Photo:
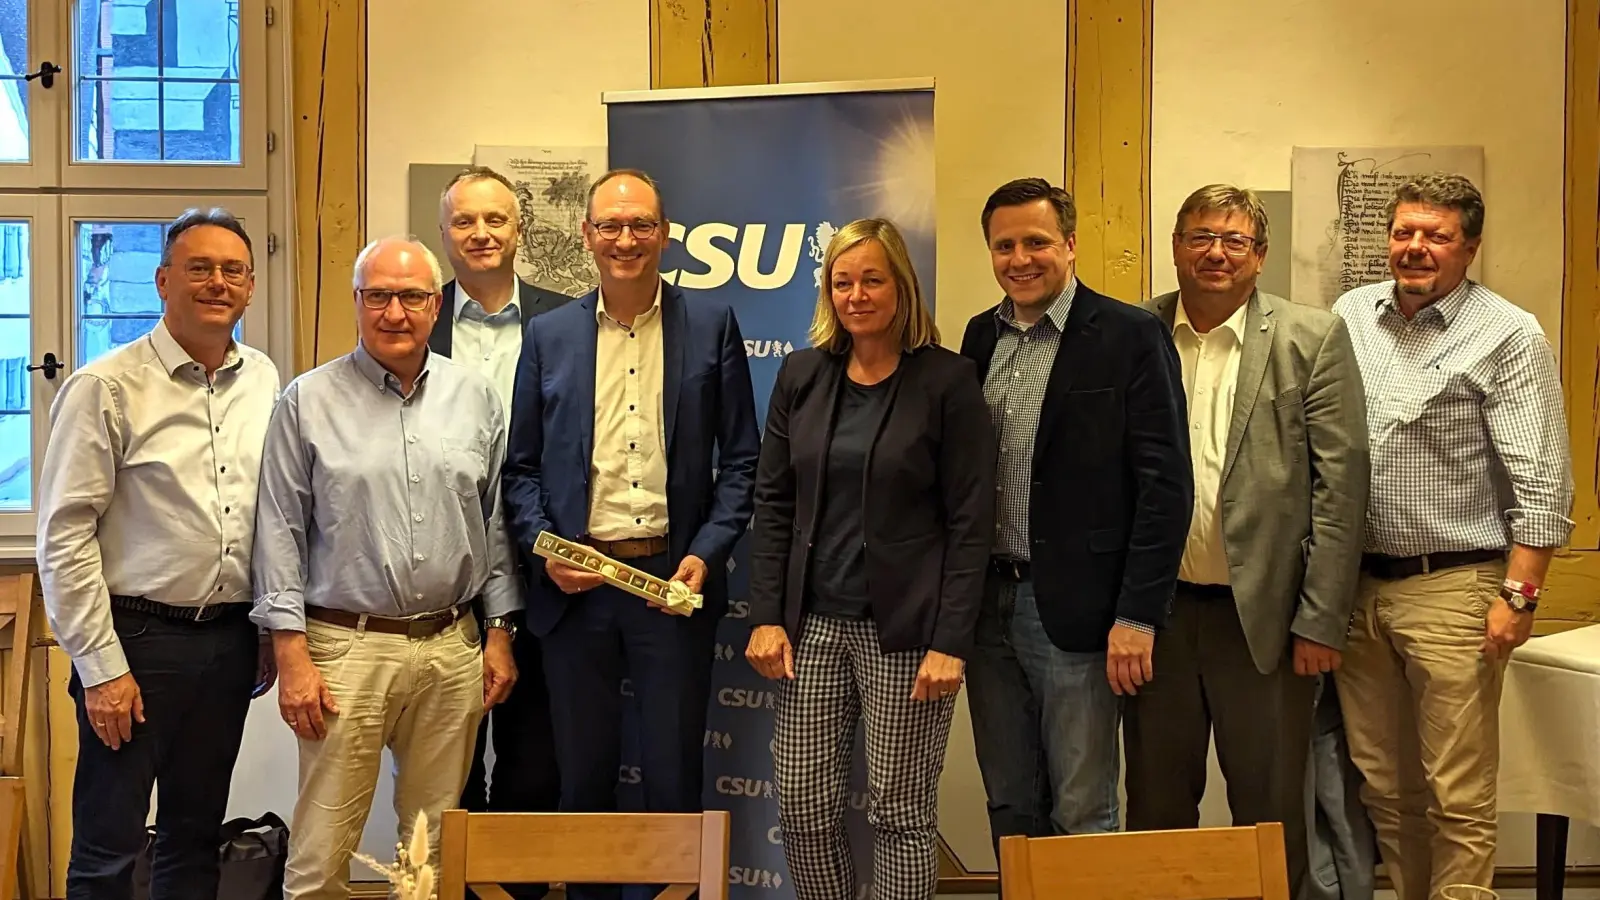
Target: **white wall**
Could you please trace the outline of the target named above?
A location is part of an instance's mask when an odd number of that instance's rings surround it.
[[[1206,183],[1224,181],[1264,190],[1289,190],[1292,146],[1379,146],[1399,144],[1465,144],[1485,147],[1486,229],[1482,254],[1484,283],[1537,315],[1548,335],[1559,335],[1562,255],[1565,11],[1563,0],[1461,0],[1422,17],[1397,15],[1393,0],[1245,0],[1221,5],[1159,0],[1154,8],[1151,195],[1153,289],[1175,290],[1168,233],[1184,196]],[[1269,257],[1268,266],[1288,266],[1288,256]]]
[[[375,237],[407,228],[407,171],[410,163],[470,163],[475,144],[592,146],[605,144],[606,118],[599,96],[606,91],[649,88],[649,33],[647,0],[519,0],[481,8],[438,0],[377,0],[368,4],[368,234]]]

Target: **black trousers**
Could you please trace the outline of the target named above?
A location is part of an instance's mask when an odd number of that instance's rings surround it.
[[[540,640],[526,631],[520,632],[512,645],[519,678],[508,698],[489,712],[478,729],[477,744],[461,800],[461,807],[472,812],[553,812],[559,810],[560,786],[551,718],[550,701]],[[547,895],[548,885],[506,885],[507,890],[515,900],[537,900]],[[494,761],[492,773],[488,771],[486,753],[492,742]]]
[[[646,812],[702,812],[703,752],[717,620],[702,610],[687,617],[668,614],[617,588],[602,586],[576,599],[543,644],[561,781],[561,812],[614,812],[621,759],[623,700],[620,683],[625,674],[631,679],[640,716],[642,784]],[[658,577],[669,578],[677,564],[662,554],[628,562]],[[569,885],[566,894],[573,900],[620,896],[616,887]]]
[[[147,613],[113,608],[114,627],[143,700],[145,722],[133,721],[132,739],[113,752],[94,732],[85,707],[83,685],[74,670],[68,688],[77,705],[79,752],[73,789],[73,835],[67,877],[67,900],[127,900],[133,895],[133,868],[145,844],[152,789],[158,790],[156,836],[151,863],[150,900],[189,900],[217,895],[219,835],[259,662],[257,629],[248,620],[246,603],[205,623],[183,622]]]
[[[1126,827],[1130,831],[1196,828],[1207,779],[1208,751],[1213,733],[1234,825],[1282,822],[1291,892],[1299,890],[1307,870],[1306,777],[1318,680],[1294,674],[1291,643],[1273,673],[1260,674],[1252,659],[1232,596],[1205,597],[1179,584],[1168,626],[1156,636],[1153,659],[1154,679],[1130,698],[1124,713],[1127,806]]]

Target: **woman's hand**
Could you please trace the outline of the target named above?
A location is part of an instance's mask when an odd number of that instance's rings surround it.
[[[964,676],[964,660],[930,649],[926,653],[918,672],[912,696],[913,701],[936,701],[950,698],[959,690]]]
[[[784,627],[779,625],[763,625],[753,629],[745,654],[752,667],[763,676],[773,680],[794,679],[793,650]]]

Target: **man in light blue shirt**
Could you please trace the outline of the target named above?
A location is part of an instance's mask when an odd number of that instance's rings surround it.
[[[361,342],[355,351],[291,382],[273,414],[263,455],[253,571],[257,598],[251,619],[271,630],[280,677],[280,713],[300,739],[300,781],[284,887],[287,900],[341,900],[348,897],[349,859],[361,838],[385,746],[394,753],[396,803],[402,829],[409,829],[419,811],[427,814],[435,843],[440,813],[456,806],[465,782],[478,726],[487,708],[503,700],[517,677],[510,646],[517,630],[508,617],[522,608],[500,510],[500,470],[505,454],[505,423],[500,398],[486,377],[429,352],[426,342],[440,309],[440,267],[428,249],[410,240],[386,239],[369,244],[356,261],[355,289]],[[481,598],[488,641],[483,646],[471,604]]]

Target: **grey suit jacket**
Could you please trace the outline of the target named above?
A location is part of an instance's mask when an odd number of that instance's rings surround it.
[[[1257,291],[1249,300],[1233,412],[1223,466],[1220,504],[1230,581],[1256,669],[1268,674],[1284,661],[1291,633],[1342,650],[1358,584],[1369,483],[1369,450],[1363,385],[1346,324],[1332,313]],[[1178,300],[1176,291],[1156,298],[1145,305],[1171,328]]]

